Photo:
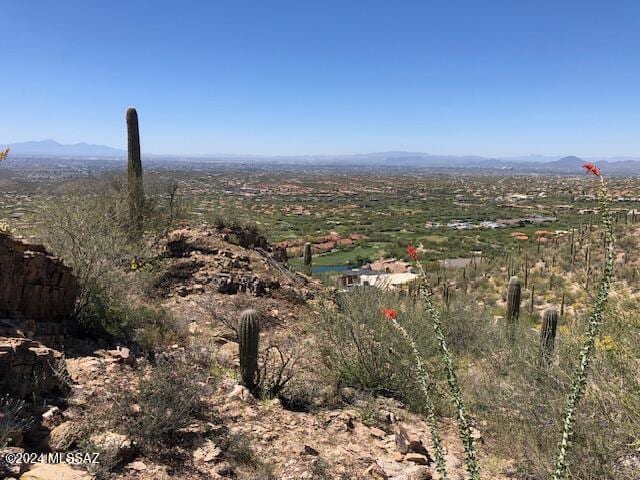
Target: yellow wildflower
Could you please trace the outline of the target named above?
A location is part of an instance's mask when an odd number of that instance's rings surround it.
[[[611,352],[619,350],[619,346],[615,340],[609,335],[603,335],[600,339],[596,340],[596,348],[601,349],[605,351]]]

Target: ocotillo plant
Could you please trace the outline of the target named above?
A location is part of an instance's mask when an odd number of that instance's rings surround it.
[[[467,415],[452,357],[447,345],[442,326],[442,322],[439,311],[434,306],[431,290],[428,284],[428,278],[424,265],[420,262],[417,250],[410,244],[407,249],[409,255],[416,263],[420,276],[423,280],[422,291],[426,312],[432,321],[435,334],[445,370],[448,385],[455,408],[460,438],[465,452],[465,464],[470,480],[479,480],[479,468],[476,454],[475,441],[471,434],[471,429]]]
[[[540,334],[540,349],[541,347],[540,357],[542,365],[548,365],[554,349],[557,326],[559,317],[558,311],[554,309],[548,309],[544,311]]]
[[[251,391],[255,392],[259,382],[258,375],[258,357],[259,335],[259,327],[260,315],[253,309],[248,309],[242,312],[240,321],[238,327],[238,337],[240,360],[240,367],[242,383]]]
[[[127,165],[128,193],[129,213],[131,234],[133,238],[138,238],[142,235],[143,229],[143,212],[144,204],[143,173],[140,149],[139,128],[137,111],[134,107],[129,107],[126,112],[126,118],[128,138],[128,161]]]
[[[436,418],[435,408],[431,396],[432,392],[427,379],[427,375],[423,359],[418,350],[416,343],[403,326],[398,323],[396,310],[384,308],[382,313],[389,319],[396,330],[398,330],[410,346],[414,360],[416,377],[424,398],[427,415],[427,422],[429,426],[432,442],[434,446],[434,453],[437,471],[442,480],[448,479],[444,454]]]
[[[551,475],[551,480],[560,480],[565,479],[568,467],[566,457],[572,443],[576,411],[580,401],[584,394],[587,384],[588,369],[603,320],[603,314],[608,298],[611,282],[613,277],[614,259],[614,247],[613,226],[606,183],[598,167],[591,163],[587,163],[582,166],[587,172],[599,178],[600,182],[598,193],[605,237],[605,258],[602,276],[600,282],[589,320],[585,339],[579,355],[579,360],[574,375],[571,390],[568,394],[557,453],[554,471]]]
[[[512,276],[508,285],[507,302],[506,321],[508,326],[513,326],[518,318],[519,317],[521,298],[521,286],[520,281],[517,276]]]

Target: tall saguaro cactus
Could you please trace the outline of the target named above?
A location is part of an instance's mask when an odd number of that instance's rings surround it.
[[[509,281],[507,299],[507,308],[506,317],[507,325],[512,326],[514,325],[519,316],[521,299],[521,286],[519,278],[516,276],[512,276]]]
[[[259,325],[260,315],[253,309],[248,309],[242,312],[238,330],[238,337],[240,360],[240,366],[242,382],[250,391],[255,392],[258,382],[258,356],[259,334]]]
[[[548,309],[544,311],[540,334],[541,362],[544,365],[548,365],[554,349],[556,333],[559,317],[559,312],[555,309]]]
[[[128,140],[128,160],[127,167],[128,189],[128,196],[130,223],[131,232],[133,237],[141,237],[143,229],[143,209],[144,205],[143,174],[140,149],[139,128],[137,110],[133,107],[128,107],[126,113],[126,117]]]

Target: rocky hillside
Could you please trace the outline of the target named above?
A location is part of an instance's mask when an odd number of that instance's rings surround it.
[[[51,480],[101,478],[141,479],[184,478],[273,478],[292,479],[336,478],[421,479],[438,478],[432,467],[431,444],[424,419],[407,411],[399,402],[381,398],[370,400],[347,388],[331,393],[321,386],[299,402],[280,396],[257,399],[238,380],[239,359],[234,326],[240,311],[250,306],[261,314],[261,351],[275,348],[284,357],[296,361],[297,382],[312,382],[306,363],[314,358],[289,355],[291,344],[299,348],[312,341],[314,305],[329,299],[332,293],[313,280],[282,267],[262,240],[248,242],[233,232],[185,226],[171,233],[158,249],[156,261],[163,267],[155,282],[155,296],[186,333],[180,342],[153,353],[112,345],[74,338],[69,331],[59,328],[51,343],[43,334],[53,320],[63,326],[72,321],[69,306],[76,283],[69,271],[43,249],[3,239],[5,250],[0,260],[18,274],[4,275],[3,291],[29,291],[23,284],[36,285],[46,309],[18,308],[7,302],[15,295],[2,295],[3,329],[0,339],[1,388],[15,398],[28,400],[21,405],[35,416],[25,429],[4,414],[11,431],[2,454],[34,454],[4,467],[7,478]],[[165,437],[159,424],[148,425],[149,419],[160,411],[171,418],[173,408],[195,401],[185,420]],[[442,424],[450,450],[446,462],[462,478],[462,450],[455,437],[453,424]],[[99,452],[101,464],[56,464],[53,454],[77,452]],[[180,359],[170,370],[173,381],[158,377],[165,359]],[[119,427],[134,415],[138,431]],[[177,404],[158,406],[154,401],[167,402],[171,394]],[[18,319],[33,326],[27,331],[16,325]],[[151,428],[148,438],[138,433],[144,428]],[[149,388],[153,390],[145,396],[139,392]],[[152,391],[161,383],[164,391]]]

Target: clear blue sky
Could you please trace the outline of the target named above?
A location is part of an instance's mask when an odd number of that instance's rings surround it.
[[[11,142],[50,138],[66,143],[83,141],[125,147],[124,110],[130,104],[138,107],[144,151],[158,153],[254,153],[258,154],[343,153],[403,150],[450,154],[515,155],[523,154],[640,155],[640,1],[569,1],[481,0],[459,1],[359,1],[125,0],[1,0],[0,142]]]

